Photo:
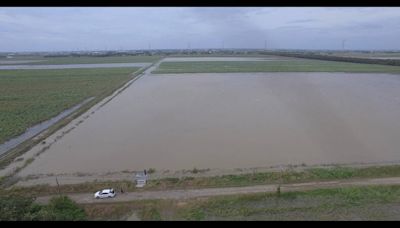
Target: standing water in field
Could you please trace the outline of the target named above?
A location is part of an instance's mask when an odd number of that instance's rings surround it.
[[[200,168],[237,168],[264,167],[283,164],[312,164],[382,162],[400,160],[400,120],[400,76],[387,74],[310,73],[227,73],[223,74],[183,74],[151,75],[143,77],[138,80],[71,132],[55,143],[19,174],[24,175],[42,173],[107,172],[109,171],[140,170],[150,167],[173,170]]]
[[[72,107],[62,112],[56,116],[46,121],[40,123],[34,126],[29,128],[22,134],[16,137],[9,140],[2,144],[0,144],[0,156],[4,154],[8,151],[14,148],[23,142],[33,137],[49,127],[65,117],[69,115],[78,109],[83,105],[89,102],[95,98],[93,97],[87,99],[79,104]]]

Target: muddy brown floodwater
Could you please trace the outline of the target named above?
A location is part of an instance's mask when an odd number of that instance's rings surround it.
[[[147,75],[142,77],[72,131],[55,143],[19,174],[95,172],[130,170],[150,168],[174,170],[200,168],[232,168],[263,167],[282,164],[310,164],[380,162],[400,160],[400,76],[387,74],[309,73],[227,73],[223,74],[189,74]]]

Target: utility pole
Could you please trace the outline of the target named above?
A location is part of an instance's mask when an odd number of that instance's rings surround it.
[[[61,198],[61,196],[60,188],[57,176],[56,177],[56,181],[58,189],[58,193]]]
[[[281,186],[283,183],[283,170],[284,172],[283,167],[281,164],[280,168],[279,183],[277,187],[277,192],[278,198],[281,194]]]
[[[346,39],[342,40],[342,49],[344,52],[345,48],[345,44],[346,40],[344,40]]]

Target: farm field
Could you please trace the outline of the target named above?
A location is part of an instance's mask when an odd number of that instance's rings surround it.
[[[139,170],[152,167],[158,170],[205,169],[224,168],[228,169],[272,166],[276,165],[301,164],[361,163],[395,161],[400,160],[397,149],[400,145],[396,136],[400,133],[397,118],[400,112],[396,104],[399,94],[400,82],[397,75],[363,73],[279,73],[175,74],[142,76],[113,100],[99,110],[81,125],[52,145],[47,151],[36,158],[34,162],[21,171],[19,175],[55,173],[94,173],[115,172],[125,170]],[[110,151],[119,159],[108,160]],[[41,145],[31,151],[41,151]],[[375,155],[379,149],[379,156]]]
[[[199,61],[195,62],[181,61],[172,62],[166,61],[160,64],[160,67],[152,72],[155,74],[187,73],[221,73],[244,72],[338,72],[371,73],[393,73],[397,74],[400,73],[400,67],[396,66],[388,66],[372,64],[364,64],[329,61],[314,60],[294,59],[284,61],[279,59],[275,61]]]
[[[341,56],[344,57],[355,57],[360,58],[379,59],[394,59],[392,60],[400,59],[400,52],[375,52],[371,53],[353,52],[334,52],[327,55]]]
[[[56,64],[50,65],[21,65],[23,64],[17,65],[4,65],[0,66],[0,70],[36,70],[57,69],[80,69],[101,68],[117,68],[138,67],[146,67],[152,64],[150,63],[98,63],[96,64],[68,64],[54,65]]]
[[[80,64],[89,64],[112,63],[142,63],[154,62],[162,58],[159,56],[120,56],[98,57],[85,57],[87,56],[79,57],[49,57],[34,56],[30,57],[17,57],[12,59],[6,60],[4,59],[0,60],[0,65],[15,65],[19,64],[40,65],[45,65]],[[31,60],[33,62],[27,62]]]
[[[0,8],[0,153],[0,221],[295,221],[400,220],[400,25],[400,8],[378,7],[247,7],[175,7],[122,7],[98,8],[84,7]]]
[[[129,67],[131,68],[74,69],[50,70],[0,70],[0,144],[9,139],[22,133],[30,126],[50,118],[78,103],[90,97],[100,96],[120,86],[130,78],[132,73],[140,68]]]
[[[123,186],[126,191],[137,191],[130,179],[134,171],[152,168],[152,178],[143,191],[219,188],[284,183],[301,183],[309,181],[354,181],[398,176],[398,166],[383,166],[390,163],[397,164],[400,158],[397,152],[400,145],[396,136],[400,134],[397,118],[400,114],[397,104],[400,98],[400,81],[395,67],[275,57],[266,58],[223,57],[203,58],[167,58],[147,69],[144,74],[94,112],[87,111],[45,139],[46,144],[39,143],[2,171],[2,175],[22,164],[12,176],[3,177],[3,184],[14,178],[16,194],[30,193],[45,196],[57,193],[53,176],[57,176],[65,194],[86,193],[109,186]],[[99,204],[81,204],[90,219],[200,220],[276,220],[309,218],[317,220],[336,219],[393,219],[397,217],[398,187],[379,186],[313,190],[305,192],[283,192],[278,196],[274,193],[221,196],[176,200],[150,200],[115,203]],[[66,103],[91,97],[110,87],[116,88],[131,77],[126,76],[139,68],[105,68],[98,69],[37,70],[36,76],[61,78],[51,83],[67,85],[64,89],[72,87],[72,82],[64,78],[66,70],[76,76],[74,83],[83,83],[76,97],[70,96]],[[180,73],[150,73],[162,70],[165,64],[175,64]],[[231,67],[219,72],[201,73],[205,70],[219,70],[225,64]],[[376,166],[356,169],[352,166],[376,164]],[[117,79],[110,84],[107,76],[116,75]],[[335,72],[341,69],[349,69],[355,72]],[[388,211],[374,215],[373,210]],[[270,167],[275,172],[265,172]],[[62,92],[61,87],[51,86]],[[23,76],[23,70],[15,70]],[[196,73],[185,73],[194,69]]]
[[[261,61],[276,61],[283,60],[281,61],[288,60],[298,60],[294,58],[275,56],[266,55],[254,56],[249,56],[239,55],[237,56],[218,56],[220,57],[214,56],[206,56],[200,57],[196,56],[176,57],[167,57],[163,59],[163,62],[222,62],[232,61],[236,62]]]

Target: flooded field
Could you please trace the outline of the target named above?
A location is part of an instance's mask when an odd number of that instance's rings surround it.
[[[0,70],[15,70],[20,69],[18,70],[27,69],[70,69],[91,68],[109,68],[130,67],[144,67],[149,65],[152,63],[100,63],[98,64],[73,64],[51,65],[2,65],[0,66]]]
[[[29,128],[22,134],[2,144],[0,144],[0,156],[1,156],[11,149],[15,148],[17,146],[26,140],[38,134],[52,125],[65,117],[69,115],[80,108],[80,107],[94,99],[94,97],[92,97],[87,99],[79,104],[72,107],[62,112],[56,116],[48,120],[44,121]]]
[[[383,162],[400,160],[400,120],[400,76],[387,74],[305,73],[225,73],[223,74],[188,74],[148,75],[141,77],[119,95],[54,144],[18,174],[23,175],[43,173],[106,172],[149,168],[174,170],[200,168],[236,168],[263,167],[284,164],[308,164]]]

